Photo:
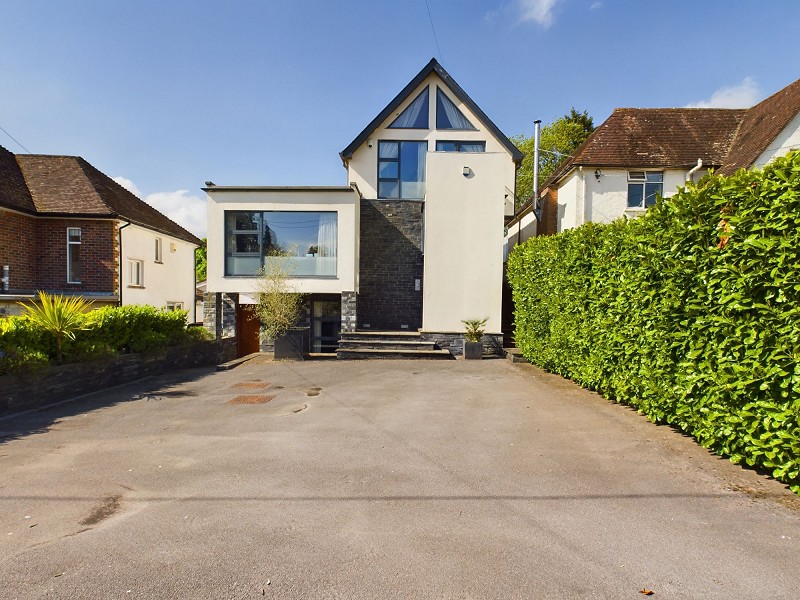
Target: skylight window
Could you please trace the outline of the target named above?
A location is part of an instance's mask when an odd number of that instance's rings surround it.
[[[477,130],[464,115],[446,95],[437,86],[436,129],[473,130]]]
[[[429,125],[428,118],[428,87],[425,87],[423,90],[413,101],[388,127],[399,129],[428,129]]]

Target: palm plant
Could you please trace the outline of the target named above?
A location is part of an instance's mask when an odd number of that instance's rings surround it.
[[[38,301],[30,304],[19,303],[25,310],[24,316],[33,323],[52,335],[55,340],[57,362],[61,363],[63,359],[62,345],[65,338],[74,339],[76,332],[87,328],[87,318],[85,314],[91,307],[91,303],[80,297],[75,296],[53,295],[40,291],[38,295]]]

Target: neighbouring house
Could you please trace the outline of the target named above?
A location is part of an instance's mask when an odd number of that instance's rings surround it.
[[[195,301],[195,249],[202,243],[199,239],[121,186],[80,157],[12,153],[0,146],[0,282],[0,315],[17,314],[20,308],[17,303],[34,299],[36,291],[81,296],[98,306],[120,304],[147,304],[163,308],[188,310],[192,320]]]
[[[241,354],[265,347],[258,337],[258,326],[246,308],[257,300],[257,272],[277,254],[290,255],[294,289],[309,296],[306,323],[310,329],[308,351],[336,351],[341,333],[408,332],[410,344],[420,340],[460,354],[464,319],[487,319],[485,343],[501,340],[502,249],[504,217],[513,214],[516,170],[523,156],[434,58],[339,154],[347,173],[347,187],[253,187],[205,185],[208,200],[208,275],[204,322],[220,336],[239,333]]]
[[[657,196],[669,197],[690,179],[697,180],[710,169],[719,174],[729,175],[741,168],[761,167],[774,158],[800,147],[800,79],[749,109],[675,108],[619,108],[575,151],[543,185],[539,195],[540,219],[535,219],[533,201],[528,201],[508,224],[506,254],[518,243],[536,234],[552,234],[590,222],[608,223],[623,216],[636,218],[655,202]]]

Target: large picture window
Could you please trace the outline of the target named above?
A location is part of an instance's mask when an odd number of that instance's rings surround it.
[[[379,141],[378,188],[378,197],[382,199],[423,199],[425,194],[425,162],[427,150],[427,142],[405,141]]]
[[[655,205],[657,197],[663,195],[663,172],[645,171],[630,171],[628,174],[628,199],[627,204],[629,208],[645,208]]]
[[[225,213],[225,275],[255,276],[270,261],[279,261],[291,277],[324,276],[336,276],[337,238],[337,212],[268,211],[250,212],[230,211]]]

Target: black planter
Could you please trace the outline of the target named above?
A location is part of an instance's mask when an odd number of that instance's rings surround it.
[[[288,360],[304,360],[304,356],[307,352],[308,328],[295,328],[290,330],[285,334],[275,339],[274,344],[274,358]]]
[[[472,342],[465,340],[464,343],[463,353],[465,359],[482,359],[483,353],[483,346],[482,342]]]

